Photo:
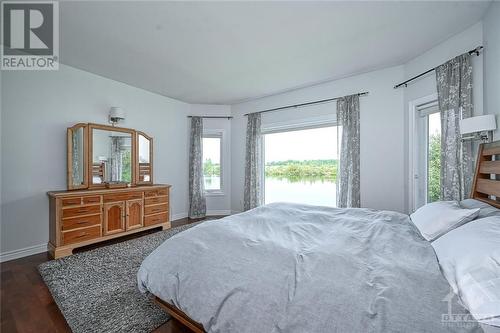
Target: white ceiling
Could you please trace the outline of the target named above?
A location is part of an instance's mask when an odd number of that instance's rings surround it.
[[[455,2],[181,2],[60,2],[61,62],[66,64],[160,94],[191,103],[229,104],[349,75],[404,63],[480,20],[489,5],[484,1]]]

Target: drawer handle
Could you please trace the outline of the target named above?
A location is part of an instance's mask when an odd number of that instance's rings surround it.
[[[89,210],[85,208],[82,209],[82,208],[77,211],[79,212],[83,212],[81,213],[86,212]]]
[[[85,224],[89,222],[90,221],[78,221],[77,224]]]
[[[81,238],[87,235],[87,234],[85,231],[84,233],[77,236],[75,237],[77,238]]]
[[[153,209],[153,212],[157,212],[161,211],[161,209]]]

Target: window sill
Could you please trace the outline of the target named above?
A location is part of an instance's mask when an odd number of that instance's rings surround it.
[[[218,190],[212,190],[208,191],[205,191],[205,196],[210,197],[224,196],[226,194],[222,191]]]

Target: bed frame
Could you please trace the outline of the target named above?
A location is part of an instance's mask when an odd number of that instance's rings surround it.
[[[205,333],[203,326],[199,323],[198,323],[193,320],[182,311],[173,305],[170,304],[155,296],[155,302],[166,312],[172,317],[179,321],[182,324],[188,328],[195,333]]]
[[[476,166],[470,197],[487,203],[497,208],[500,208],[500,141],[496,141],[491,143],[480,144],[478,151]],[[176,319],[185,326],[195,333],[205,333],[203,326],[199,323],[194,321],[186,314],[178,308],[155,296],[155,302],[172,317]],[[497,175],[499,176],[497,180]]]
[[[482,201],[495,207],[500,209],[500,141],[496,141],[491,143],[481,144],[479,147],[474,178],[470,197]]]

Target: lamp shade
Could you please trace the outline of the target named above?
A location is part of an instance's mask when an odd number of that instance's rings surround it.
[[[119,107],[111,107],[109,113],[110,120],[111,119],[125,119],[125,113],[123,109]]]
[[[481,116],[472,117],[460,120],[460,130],[461,134],[465,134],[478,132],[489,131],[495,130],[497,128],[496,124],[495,115],[485,115]]]

